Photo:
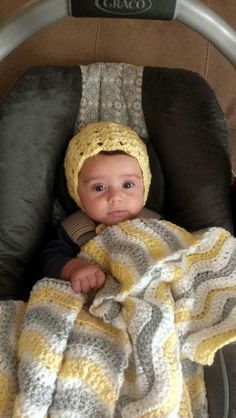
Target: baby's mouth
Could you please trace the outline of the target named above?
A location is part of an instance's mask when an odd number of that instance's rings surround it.
[[[108,213],[109,216],[118,217],[123,217],[128,215],[128,211],[124,210],[115,210]]]

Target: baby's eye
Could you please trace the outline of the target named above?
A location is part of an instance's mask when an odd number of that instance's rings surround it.
[[[123,185],[123,187],[128,189],[129,188],[135,187],[134,186],[135,184],[134,183],[130,181],[126,181]]]
[[[100,192],[104,191],[106,188],[104,185],[100,184],[96,185],[92,188],[96,191],[99,192]]]

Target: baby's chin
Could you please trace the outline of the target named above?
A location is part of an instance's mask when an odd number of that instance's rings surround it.
[[[111,226],[119,224],[119,223],[134,219],[136,216],[136,214],[131,214],[125,211],[114,211],[114,212],[110,214],[100,223],[102,223],[108,226]]]

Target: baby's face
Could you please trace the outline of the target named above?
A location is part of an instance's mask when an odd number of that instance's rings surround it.
[[[98,154],[98,155],[88,158],[83,165],[79,175],[78,186],[78,190],[80,198],[84,211],[93,219],[99,223],[103,223],[107,225],[114,225],[122,221],[133,218],[139,213],[143,206],[144,202],[144,189],[142,173],[138,163],[136,159],[128,155],[119,154],[111,155]]]

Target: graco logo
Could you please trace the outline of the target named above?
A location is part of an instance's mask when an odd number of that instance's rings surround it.
[[[152,0],[95,0],[95,3],[96,7],[103,11],[114,14],[124,15],[142,13],[147,11],[151,8],[152,4]]]

